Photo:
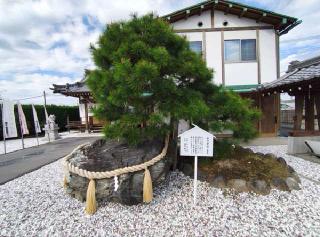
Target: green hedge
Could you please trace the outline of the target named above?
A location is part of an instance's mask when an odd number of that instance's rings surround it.
[[[47,109],[48,115],[53,114],[56,116],[56,122],[60,128],[59,132],[66,131],[67,117],[69,116],[70,121],[80,121],[79,108],[78,106],[63,106],[51,105],[47,105]],[[27,124],[30,134],[29,136],[35,136],[35,132],[34,125],[32,110],[32,105],[22,105],[26,118],[27,122]],[[45,124],[45,118],[44,107],[41,105],[35,105],[35,109],[36,109],[39,121],[41,128],[43,128]],[[17,128],[19,136],[20,138],[20,127],[17,106],[15,106],[15,112]],[[3,139],[2,124],[2,115],[0,112],[0,122],[1,120],[0,129],[0,137],[1,141]]]

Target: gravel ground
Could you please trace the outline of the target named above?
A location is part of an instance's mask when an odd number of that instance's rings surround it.
[[[226,195],[221,190],[211,187],[206,183],[199,182],[198,189],[198,206],[192,206],[192,180],[178,172],[172,172],[169,177],[168,182],[156,190],[154,201],[148,205],[127,206],[111,203],[101,203],[97,213],[91,217],[84,215],[84,205],[64,194],[61,183],[63,174],[60,161],[58,161],[12,181],[0,187],[0,236],[320,236],[320,185],[302,178],[302,190],[290,193],[274,190],[269,196],[259,196],[252,194]],[[285,147],[281,146],[271,147],[254,147],[253,150],[267,153],[272,152],[285,158],[296,170],[313,179],[319,179],[319,165],[290,156],[284,155]]]

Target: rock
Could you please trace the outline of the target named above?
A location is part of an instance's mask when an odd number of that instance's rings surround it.
[[[274,154],[270,153],[264,155],[265,158],[269,158],[277,160],[277,158]]]
[[[247,182],[245,180],[239,179],[232,179],[227,182],[227,187],[230,188],[234,189],[237,192],[248,192],[249,190],[246,184]]]
[[[207,179],[208,176],[206,172],[199,169],[198,170],[198,180],[203,181],[207,181],[208,177]],[[191,176],[194,177],[194,176],[195,175]]]
[[[270,193],[270,186],[265,182],[267,181],[261,180],[253,180],[249,182],[248,183],[248,188],[252,191],[256,193],[265,195],[269,193]]]
[[[289,188],[285,180],[281,178],[277,177],[276,177],[272,179],[271,183],[271,187],[274,188],[284,191],[289,191]]]
[[[131,165],[139,164],[151,159],[160,153],[162,149],[158,142],[148,142],[146,148],[140,147],[142,146],[136,148],[128,147],[124,144],[115,141],[107,142],[99,140],[84,150],[75,153],[75,157],[71,157],[70,162],[75,165],[78,164],[82,168],[86,167],[91,170],[102,171],[110,170]],[[117,202],[128,205],[134,205],[143,202],[143,188],[144,170],[135,172],[118,175],[118,190],[114,191],[115,185],[114,177],[110,178],[96,180],[96,199],[101,200]],[[71,173],[67,177],[68,184],[67,182],[66,192],[80,201],[85,201],[89,180],[86,178]],[[152,177],[153,187],[155,187],[164,181],[169,172],[173,160],[168,156],[148,168]],[[97,151],[96,158],[94,152],[95,148]]]
[[[285,159],[281,157],[277,158],[277,161],[285,167],[287,166],[287,163]]]
[[[289,176],[286,180],[286,183],[290,191],[293,190],[300,190],[299,184],[298,183],[294,178],[290,177]]]
[[[290,174],[294,173],[295,171],[292,166],[288,165],[287,168],[288,166],[288,170]]]
[[[300,185],[301,181],[299,177],[298,173],[294,172],[289,175],[296,180]]]
[[[219,176],[215,176],[211,182],[209,183],[213,186],[217,188],[225,188],[226,186],[226,182],[225,178],[221,175],[217,175]]]
[[[258,152],[254,153],[258,156],[263,157],[265,156],[265,154],[260,152]]]
[[[193,167],[191,164],[186,163],[183,165],[182,171],[186,176],[193,177],[193,172],[194,174]]]

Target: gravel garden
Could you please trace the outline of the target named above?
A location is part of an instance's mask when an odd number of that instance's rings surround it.
[[[237,141],[245,141],[255,138],[258,134],[254,125],[259,121],[261,114],[252,104],[250,100],[241,98],[238,94],[212,83],[213,73],[199,55],[192,51],[186,39],[175,34],[170,26],[152,14],[140,17],[133,15],[129,21],[109,23],[97,42],[89,47],[97,69],[85,71],[86,80],[96,104],[94,111],[96,118],[106,122],[104,129],[105,138],[92,144],[84,144],[62,159],[0,186],[0,236],[320,236],[320,180],[319,165],[286,154],[286,146],[269,146],[245,148],[230,145]],[[177,152],[179,148],[178,133],[181,120],[192,122],[207,131],[232,131],[232,138],[229,142],[229,149],[221,149],[223,155],[219,158],[219,146],[215,146],[214,158],[203,158],[213,153],[201,153],[210,142],[199,135],[189,135],[190,147],[200,157],[197,205],[193,201],[193,166],[187,163],[192,157],[186,157],[181,161]],[[180,149],[187,151],[184,139]]]
[[[194,207],[192,197],[192,179],[179,172],[171,172],[165,182],[154,190],[154,200],[148,205],[142,204],[130,206],[109,202],[99,203],[99,209],[93,216],[84,215],[84,204],[65,194],[62,184],[63,171],[61,161],[58,161],[26,175],[0,186],[0,236],[133,236],[231,236],[320,236],[320,180],[319,165],[285,154],[286,146],[266,146],[264,147],[251,147],[255,152],[270,153],[283,157],[289,165],[295,169],[301,178],[301,189],[289,192],[272,189],[269,195],[259,195],[252,193],[228,193],[205,182],[199,182],[198,189],[198,204]]]

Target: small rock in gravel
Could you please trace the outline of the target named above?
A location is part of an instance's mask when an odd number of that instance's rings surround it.
[[[291,174],[295,172],[295,171],[292,166],[288,165],[288,170],[290,174],[291,172]]]
[[[225,188],[226,184],[226,180],[225,179],[222,175],[217,175],[219,176],[215,176],[212,181],[213,182],[210,182],[214,187],[219,188]]]
[[[299,176],[296,172],[294,172],[289,175],[296,180],[299,184],[301,184],[301,180]]]
[[[246,184],[246,181],[241,179],[232,179],[228,181],[227,184],[228,187],[233,189],[237,192],[248,192],[249,190]]]
[[[269,193],[270,193],[270,186],[265,182],[267,181],[261,180],[253,180],[249,182],[248,181],[248,185],[249,189],[250,189],[256,193],[265,195]]]
[[[280,190],[285,191],[289,191],[289,189],[285,180],[281,178],[277,177],[276,177],[274,178],[273,178],[271,182],[271,186]]]
[[[290,177],[289,176],[286,180],[286,183],[290,191],[291,190],[300,190],[299,184],[298,183],[294,178]]]

